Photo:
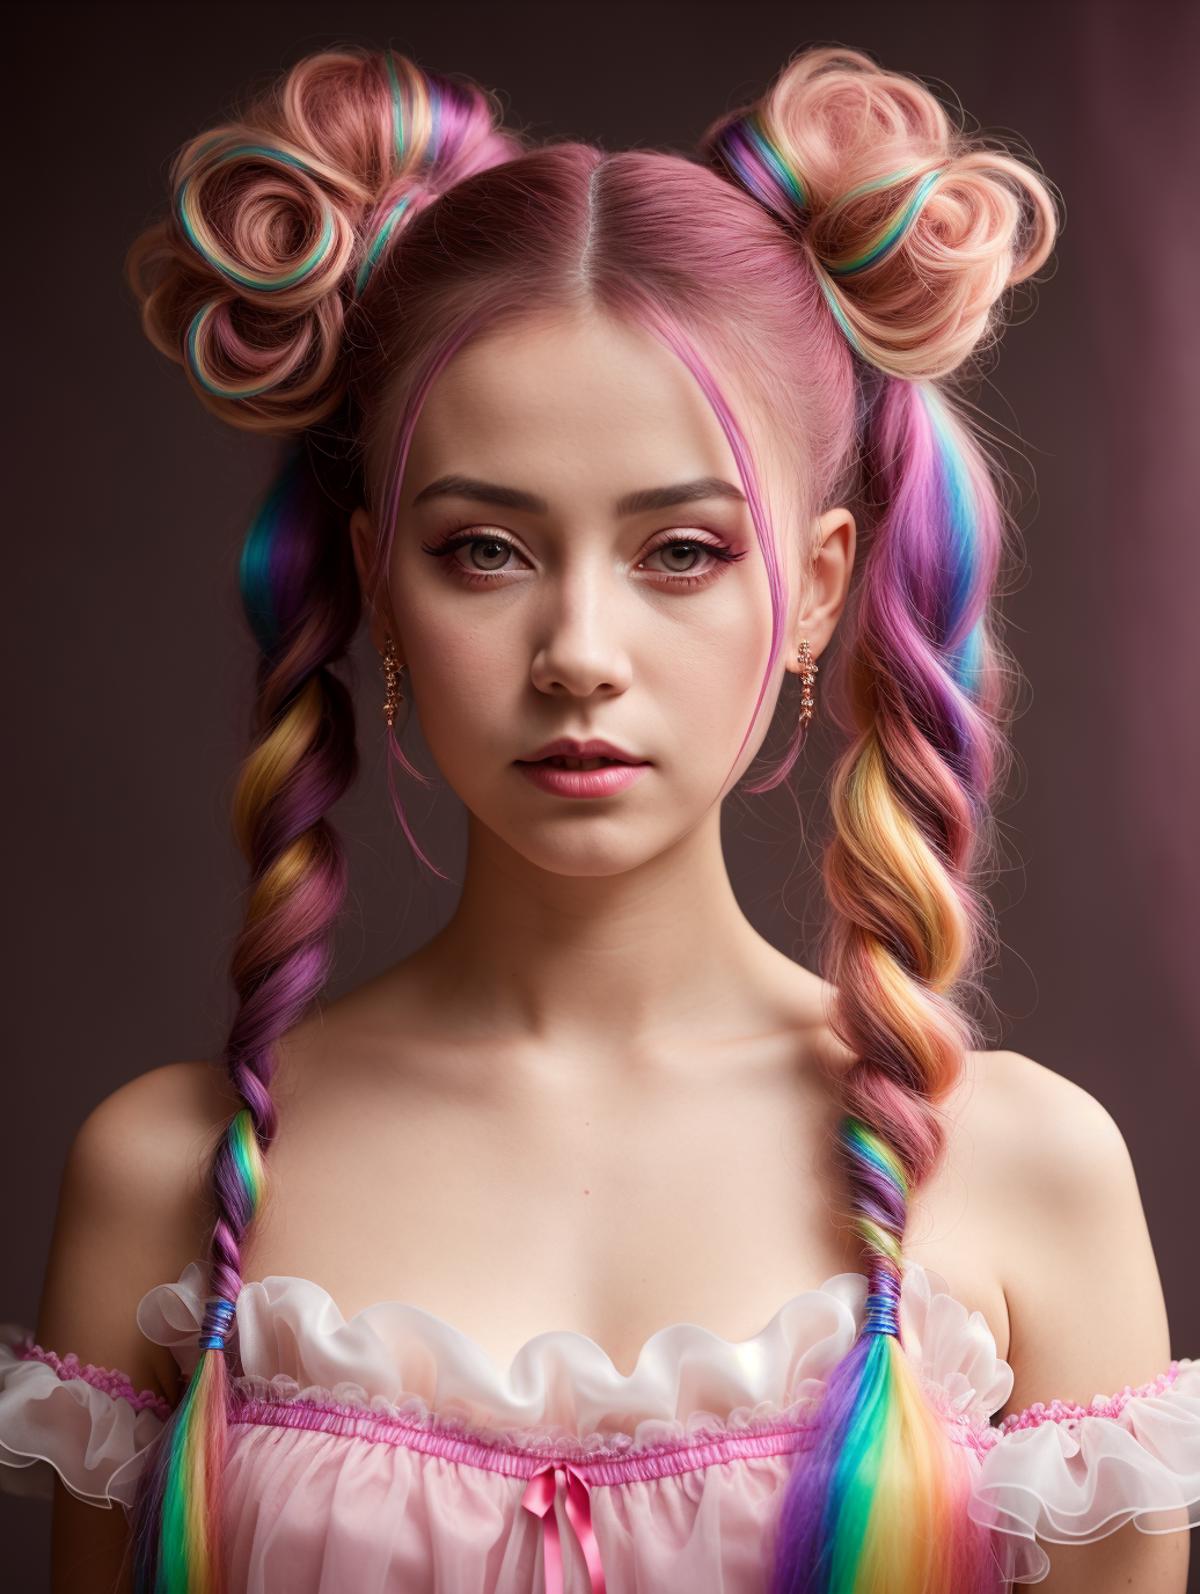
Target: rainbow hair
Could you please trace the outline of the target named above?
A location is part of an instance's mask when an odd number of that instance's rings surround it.
[[[177,185],[227,149],[298,151],[307,168],[240,156],[134,247],[130,262],[148,336],[186,368],[205,406],[238,425],[296,438],[249,531],[240,566],[244,611],[260,648],[256,740],[235,794],[234,824],[254,881],[232,968],[240,1003],[224,1058],[243,1103],[215,1150],[212,1290],[190,1387],[160,1437],[136,1504],[137,1594],[221,1594],[220,1490],[230,1393],[224,1351],[240,1291],[240,1243],[265,1198],[265,1157],[274,1136],[273,1048],[323,986],[346,877],[327,814],[356,772],[352,700],[331,666],[344,655],[361,617],[361,592],[348,552],[346,503],[367,503],[381,531],[364,587],[374,603],[385,580],[409,448],[425,399],[441,370],[469,340],[532,315],[602,313],[643,329],[677,354],[710,402],[734,453],[765,565],[773,620],[768,662],[736,764],[765,704],[786,642],[787,562],[773,530],[782,517],[803,544],[812,515],[829,502],[862,505],[864,555],[823,703],[849,737],[830,782],[831,836],[822,867],[830,918],[821,963],[837,1000],[829,1022],[854,1059],[843,1075],[838,1149],[854,1230],[869,1263],[862,1332],[827,1380],[783,1494],[772,1552],[772,1594],[989,1594],[1000,1586],[990,1538],[969,1516],[970,1459],[903,1345],[903,1241],[912,1194],[935,1168],[945,1141],[937,1104],[957,1082],[973,1031],[959,992],[981,969],[989,929],[976,877],[986,859],[991,794],[1004,761],[1007,661],[990,612],[1006,531],[993,465],[944,379],[994,332],[994,306],[1049,257],[1056,221],[1046,184],[1023,162],[968,143],[927,88],[852,51],[821,47],[794,57],[761,101],[714,124],[695,159],[651,151],[604,152],[579,143],[529,150],[494,125],[495,102],[386,53],[343,51],[306,58],[236,126],[190,146],[175,166]],[[753,440],[760,426],[793,448],[782,516]],[[336,434],[355,463],[352,496],[330,490],[328,443]],[[287,184],[289,229],[251,226],[281,182]],[[325,203],[332,207],[337,282],[322,281]],[[795,737],[778,769],[749,792],[777,785],[797,757]],[[242,284],[208,248],[208,238],[229,243]],[[290,251],[264,261],[266,238],[290,238]],[[209,324],[195,319],[211,297],[225,305]]]
[[[219,1532],[221,1494],[229,1419],[229,1378],[223,1345],[236,1310],[236,1290],[232,1298],[217,1295],[208,1300],[202,1324],[196,1369],[159,1443],[151,1450],[140,1496],[145,1503],[136,1525],[133,1545],[135,1586],[138,1590],[213,1592],[221,1588]],[[216,1159],[220,1177],[247,1209],[247,1223],[257,1211],[265,1183],[265,1165],[250,1112],[243,1108],[234,1114],[223,1135]]]
[[[969,1033],[949,994],[984,940],[981,904],[968,888],[997,766],[1001,678],[985,612],[1000,549],[996,499],[981,460],[946,400],[932,385],[892,382],[885,386],[873,424],[883,512],[868,551],[858,595],[856,650],[850,659],[850,700],[858,710],[858,737],[836,765],[830,794],[836,829],[824,862],[827,893],[842,911],[833,921],[825,958],[842,994],[839,1024],[860,1059],[851,1070],[838,1146],[853,1200],[854,1228],[871,1260],[862,1335],[830,1375],[790,1481],[778,1521],[772,1594],[994,1594],[1005,1586],[993,1542],[968,1511],[975,1465],[937,1391],[925,1388],[904,1346],[900,1314],[903,1239],[912,1191],[938,1160],[941,1130],[929,1107],[952,1086]]]

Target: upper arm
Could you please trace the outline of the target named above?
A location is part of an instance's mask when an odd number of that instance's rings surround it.
[[[230,1111],[211,1064],[179,1063],[151,1070],[118,1089],[92,1110],[74,1137],[64,1168],[36,1330],[37,1343],[57,1353],[126,1373],[136,1389],[154,1389],[175,1405],[178,1395],[168,1353],[147,1341],[136,1324],[137,1302],[155,1284],[175,1279],[188,1261],[204,1255],[212,1219],[205,1186],[209,1159],[221,1123]],[[56,1477],[52,1541],[52,1586],[56,1594],[132,1588],[127,1568],[121,1569],[129,1535],[125,1511],[99,1508],[73,1496]]]
[[[1010,1401],[994,1419],[1055,1398],[1087,1405],[1092,1399],[1149,1381],[1168,1367],[1172,1355],[1167,1310],[1135,1171],[1123,1134],[1107,1109],[1082,1087],[1018,1053],[1002,1053],[1000,1122],[1004,1126],[1005,1248],[1002,1269],[1012,1331],[1009,1359],[1015,1379]],[[1149,1536],[1131,1523],[1090,1545],[1046,1544],[1052,1571],[1041,1586],[1049,1594],[1110,1594],[1153,1587],[1157,1594],[1184,1594],[1191,1538],[1185,1531]]]

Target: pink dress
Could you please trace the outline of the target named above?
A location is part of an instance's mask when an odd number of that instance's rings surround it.
[[[318,1283],[277,1275],[244,1285],[230,1341],[236,1401],[224,1498],[230,1594],[763,1594],[774,1515],[828,1369],[850,1349],[865,1311],[866,1277],[847,1271],[787,1301],[756,1336],[734,1344],[687,1322],[660,1329],[644,1344],[633,1373],[623,1376],[594,1341],[574,1331],[538,1334],[501,1370],[456,1327],[412,1304],[382,1302],[345,1319]],[[1151,1382],[1077,1406],[1054,1402],[990,1423],[1011,1393],[1013,1376],[980,1312],[967,1312],[936,1272],[908,1262],[901,1297],[902,1340],[956,1440],[977,1465],[970,1513],[991,1528],[1009,1581],[1039,1582],[1051,1565],[1040,1542],[1091,1542],[1130,1521],[1153,1533],[1200,1522],[1200,1361],[1174,1360]],[[0,1325],[0,1488],[49,1498],[55,1470],[73,1495],[102,1507],[131,1504],[145,1449],[168,1414],[161,1397],[134,1390],[122,1373],[63,1359],[11,1325]],[[207,1280],[202,1266],[192,1262],[177,1281],[152,1288],[138,1304],[138,1325],[188,1373],[195,1364]]]

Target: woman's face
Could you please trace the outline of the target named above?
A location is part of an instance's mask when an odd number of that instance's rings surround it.
[[[796,631],[792,622],[753,733],[731,770],[766,665],[771,626],[767,575],[726,435],[687,369],[651,337],[604,318],[531,321],[474,342],[457,355],[434,382],[418,421],[407,462],[390,562],[390,599],[383,597],[409,695],[433,759],[476,820],[537,866],[561,874],[604,875],[627,870],[668,848],[707,816],[746,768],[766,731]],[[604,738],[646,765],[629,785],[605,795],[573,797],[545,789],[521,769],[548,740]],[[777,530],[795,614],[801,537],[793,525]],[[351,521],[360,579],[368,568],[376,531],[361,508]]]

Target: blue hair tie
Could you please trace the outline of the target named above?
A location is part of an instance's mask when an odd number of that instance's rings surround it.
[[[899,1338],[900,1334],[898,1319],[899,1282],[889,1275],[885,1280],[881,1280],[881,1289],[868,1293],[866,1305],[866,1314],[863,1327],[866,1333],[889,1334]]]
[[[226,1298],[214,1298],[208,1302],[202,1324],[199,1345],[200,1350],[224,1348],[226,1339],[236,1311],[236,1303]]]

